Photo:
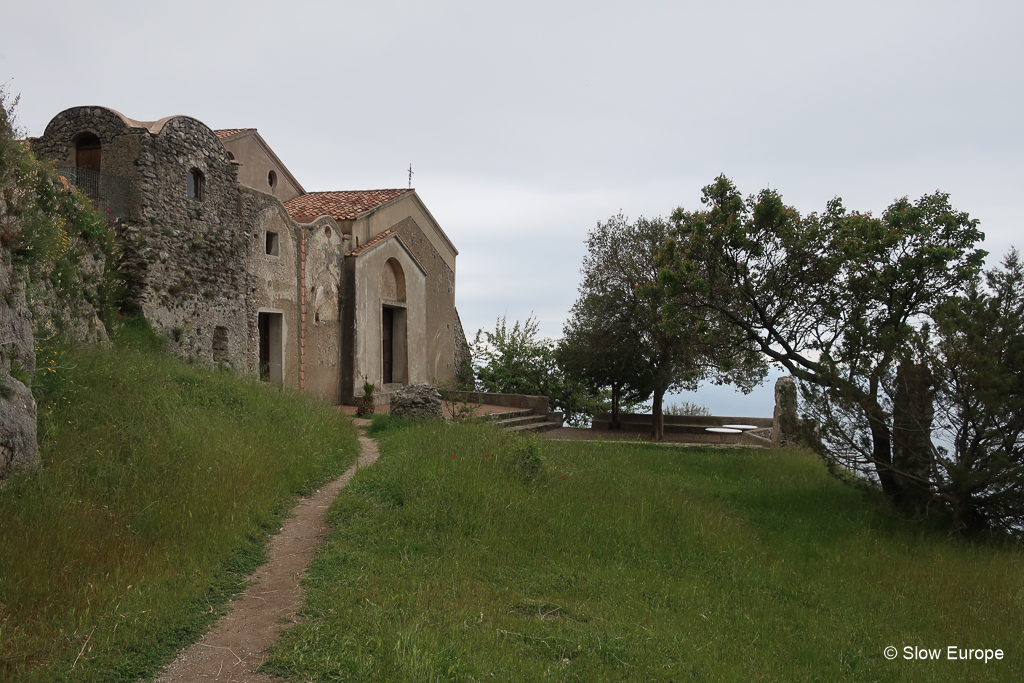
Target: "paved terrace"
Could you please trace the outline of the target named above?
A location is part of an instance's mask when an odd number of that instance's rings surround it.
[[[509,412],[517,409],[504,406],[471,404],[469,407],[476,408],[476,415],[480,416],[489,414]],[[356,416],[357,406],[352,406],[342,405],[338,407],[342,414],[352,416]],[[382,404],[375,406],[375,414],[387,414],[390,410],[390,404]],[[457,403],[456,409],[467,406],[467,404],[461,403]],[[447,407],[445,405],[446,417],[451,417],[447,415]]]
[[[692,436],[684,434],[666,433],[662,442],[653,442],[649,433],[645,432],[615,431],[596,429],[563,427],[538,433],[546,438],[554,440],[615,441],[626,441],[668,444],[675,445],[702,446],[727,445],[735,447],[736,443],[719,444],[709,438],[703,443],[694,443]],[[508,412],[515,409],[510,407],[484,404],[480,405],[472,404],[478,416]],[[368,419],[355,418],[357,406],[338,406],[341,413],[357,419],[357,424],[369,425]],[[375,412],[379,414],[388,414],[390,407],[388,403],[376,406]],[[460,403],[457,407],[467,406]]]

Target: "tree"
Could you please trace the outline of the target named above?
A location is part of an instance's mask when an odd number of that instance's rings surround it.
[[[985,253],[973,247],[982,237],[975,220],[949,206],[948,195],[938,192],[912,202],[903,197],[892,204],[879,218],[867,213],[847,212],[838,198],[829,202],[824,213],[802,216],[771,189],[745,199],[728,179],[721,176],[703,190],[704,210],[691,212],[680,208],[672,215],[672,236],[660,257],[662,283],[669,295],[681,297],[698,309],[715,313],[801,382],[804,397],[821,421],[821,438],[827,453],[874,473],[886,495],[898,502],[920,485],[920,470],[900,464],[921,458],[934,462],[912,439],[901,441],[894,461],[893,436],[907,431],[893,422],[894,400],[921,419],[930,393],[928,374],[921,370],[929,323],[936,311],[958,293],[966,292],[977,278]],[[905,388],[897,400],[897,384]]]
[[[937,339],[929,353],[936,405],[935,427],[950,447],[935,449],[927,492],[951,511],[954,525],[972,531],[998,529],[1017,534],[1024,528],[1024,268],[1016,251],[1009,252],[1001,266],[986,273],[985,282],[975,282],[966,294],[943,305],[936,313]]]
[[[573,306],[570,317],[563,328],[563,337],[556,349],[556,356],[560,365],[568,375],[583,384],[592,395],[599,396],[605,395],[610,399],[611,429],[619,428],[619,413],[623,405],[631,407],[646,401],[652,394],[652,379],[635,330],[628,317],[627,308],[610,292],[586,291],[581,284],[581,297]]]
[[[472,346],[477,389],[487,392],[547,396],[554,407],[562,411],[567,421],[575,424],[592,416],[595,400],[580,383],[569,377],[558,364],[554,341],[538,338],[539,323],[531,316],[523,323],[517,321],[509,328],[505,317],[497,319],[494,332],[478,330]]]
[[[666,392],[675,389],[695,389],[701,380],[709,378],[719,383],[731,382],[748,392],[764,376],[765,365],[752,346],[730,328],[721,325],[719,317],[712,312],[693,309],[658,285],[657,254],[669,236],[669,225],[662,219],[638,219],[631,224],[620,214],[597,226],[588,235],[580,294],[567,330],[567,337],[576,340],[598,361],[590,375],[591,384],[617,385],[633,394],[653,395],[653,436],[657,441],[664,438],[663,398]]]

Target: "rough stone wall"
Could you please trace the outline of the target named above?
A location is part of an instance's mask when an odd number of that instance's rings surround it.
[[[101,163],[101,172],[136,181],[141,176],[137,163],[143,143],[152,136],[145,128],[129,128],[123,119],[111,110],[101,107],[74,107],[58,114],[49,123],[42,137],[32,140],[32,148],[38,157],[51,160],[58,167],[76,165],[75,141],[83,133],[94,133],[100,140],[102,148]]]
[[[455,275],[432,245],[417,223],[410,216],[393,226],[426,271],[426,311],[427,369],[428,375],[433,381],[445,382],[454,380],[456,372],[457,330],[462,327],[458,322],[454,302]]]
[[[471,390],[475,388],[474,373],[472,367],[472,354],[459,316],[456,309],[454,316],[455,327],[454,334],[455,354],[454,358],[455,368],[455,379],[459,388],[465,390]]]
[[[13,275],[6,251],[0,250],[0,479],[6,478],[13,471],[33,468],[39,464],[38,449],[36,439],[36,405],[30,389],[21,380],[34,374],[35,362],[31,316],[21,284]]]
[[[144,128],[130,126],[112,110],[98,107],[74,107],[55,116],[42,137],[32,143],[37,155],[61,165],[75,165],[75,140],[82,132],[97,134],[101,143],[101,171],[129,180],[129,217],[119,228],[125,251],[120,268],[128,283],[127,306],[144,314],[158,334],[166,336],[179,354],[213,364],[214,360],[214,335],[218,327],[218,357],[234,367],[247,368],[249,334],[244,299],[248,283],[247,266],[248,246],[239,208],[239,187],[235,178],[236,170],[215,134],[198,120],[182,116],[167,119],[156,136]],[[188,197],[188,184],[193,168],[202,174],[201,196]]]
[[[213,337],[217,327],[227,328],[227,364],[243,369],[248,348],[244,300],[248,246],[239,213],[239,190],[234,178],[234,167],[213,133],[204,125],[185,116],[166,122],[160,135],[147,138],[137,161],[139,172],[138,187],[140,220],[124,226],[125,254],[122,270],[128,277],[130,286],[129,301],[140,309],[158,334],[168,337],[182,355],[213,363]],[[188,197],[187,185],[192,168],[203,174],[201,197]]]
[[[52,119],[42,137],[32,140],[32,149],[38,158],[50,160],[57,167],[76,167],[75,140],[83,133],[94,133],[101,141],[101,172],[128,180],[128,219],[134,221],[142,220],[141,170],[137,162],[144,146],[152,135],[144,128],[130,128],[121,117],[109,109],[98,107],[76,107],[62,112]]]
[[[25,294],[31,314],[34,334],[45,338],[60,336],[87,344],[105,344],[110,341],[107,332],[94,303],[99,300],[98,287],[104,274],[105,258],[98,245],[89,245],[80,237],[74,237],[75,248],[82,247],[83,256],[76,266],[73,277],[60,288],[56,287],[51,280],[45,279],[28,282],[25,287]]]
[[[444,419],[442,400],[439,392],[432,385],[424,383],[413,383],[400,388],[391,395],[390,404],[390,413],[393,417],[420,419]]]

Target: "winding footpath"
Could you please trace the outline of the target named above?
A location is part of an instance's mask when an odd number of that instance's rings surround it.
[[[269,646],[276,642],[283,630],[294,623],[302,595],[300,580],[316,549],[322,543],[326,528],[325,517],[330,504],[353,476],[358,468],[370,465],[379,458],[376,442],[360,434],[361,453],[358,461],[339,478],[329,483],[291,510],[292,517],[285,519],[280,533],[271,538],[268,549],[268,561],[250,577],[251,584],[229,606],[229,612],[197,642],[182,652],[168,665],[157,679],[157,683],[188,683],[199,681],[226,683],[270,683],[278,679],[252,672],[265,660]]]

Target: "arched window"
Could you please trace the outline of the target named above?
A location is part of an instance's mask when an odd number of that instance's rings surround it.
[[[187,179],[187,197],[199,200],[203,200],[204,190],[204,178],[203,173],[199,170],[194,168],[189,171]]]
[[[99,138],[95,134],[86,132],[78,136],[75,141],[76,163],[76,167],[96,172],[101,172],[101,143]]]
[[[404,272],[400,264],[394,258],[390,258],[385,264],[381,276],[381,298],[394,301],[405,301],[406,297],[406,288]]]

